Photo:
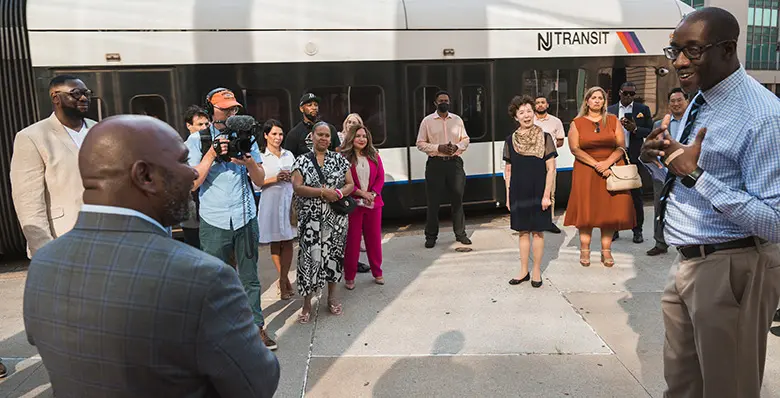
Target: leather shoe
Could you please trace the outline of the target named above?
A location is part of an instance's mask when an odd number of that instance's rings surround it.
[[[656,256],[662,254],[668,253],[668,249],[664,249],[657,246],[656,245],[645,253],[649,256]]]
[[[425,248],[433,248],[436,244],[436,240],[434,239],[426,239],[425,244]]]
[[[472,241],[466,236],[462,237],[456,238],[457,241],[462,244],[467,245],[471,245],[472,243]]]
[[[637,232],[634,232],[633,237],[633,242],[638,244],[644,242],[643,235],[641,231]]]
[[[7,376],[7,369],[5,365],[1,362],[0,363],[0,378],[3,378]]]
[[[361,273],[368,273],[370,270],[370,266],[364,263],[360,262],[358,262],[358,272]]]
[[[553,224],[551,228],[548,231],[548,232],[556,234],[560,234],[562,232],[558,226],[554,224]]]

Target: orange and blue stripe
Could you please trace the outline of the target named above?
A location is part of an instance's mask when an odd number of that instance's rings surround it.
[[[635,33],[632,31],[627,31],[623,32],[617,32],[617,34],[622,43],[629,54],[642,54],[646,53],[646,52]]]

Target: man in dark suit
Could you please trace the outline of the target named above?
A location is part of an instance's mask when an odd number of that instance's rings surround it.
[[[218,259],[168,236],[165,228],[186,219],[189,211],[189,194],[198,173],[187,164],[188,151],[178,133],[165,123],[147,116],[123,115],[105,119],[90,131],[79,154],[79,166],[84,187],[84,204],[73,229],[40,249],[33,257],[29,269],[24,297],[24,320],[28,341],[37,347],[51,380],[54,395],[58,397],[272,397],[278,385],[279,362],[263,343],[245,292],[235,271]]]
[[[639,156],[644,139],[651,133],[653,125],[653,116],[648,106],[634,101],[636,94],[636,85],[630,81],[621,85],[619,102],[608,107],[608,112],[618,116],[626,136],[626,142],[629,159],[632,164],[639,164]],[[640,188],[631,191],[635,210],[637,223],[633,229],[633,243],[640,243],[644,242],[642,231],[644,220],[644,211]],[[619,234],[616,230],[613,237],[614,241],[619,238]],[[644,172],[643,168],[639,167],[640,172]]]

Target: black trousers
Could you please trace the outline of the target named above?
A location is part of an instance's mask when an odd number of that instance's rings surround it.
[[[656,242],[654,246],[663,249],[668,249],[668,245],[665,241],[664,232],[658,220],[658,216],[660,208],[660,195],[663,188],[663,181],[654,180],[653,179],[654,195],[654,238]]]
[[[199,228],[182,228],[185,243],[186,243],[200,250],[200,245]]]
[[[438,217],[440,205],[443,199],[449,196],[451,207],[454,233],[457,238],[466,237],[465,226],[465,216],[462,201],[466,181],[463,160],[459,157],[448,159],[437,157],[429,157],[425,170],[427,202],[427,216],[425,232],[426,240],[436,240],[439,230],[439,221]]]
[[[637,189],[631,190],[631,193],[635,211],[636,219],[636,224],[632,230],[635,233],[639,232],[641,233],[643,229],[644,219],[644,211],[642,195],[642,187]],[[639,161],[638,157],[635,158],[631,157],[631,163],[637,165],[638,170],[644,182],[646,171]]]
[[[642,228],[644,221],[644,214],[643,201],[642,196],[641,189],[634,189],[630,191],[632,196],[636,217],[636,224],[632,230],[634,232],[642,232]]]

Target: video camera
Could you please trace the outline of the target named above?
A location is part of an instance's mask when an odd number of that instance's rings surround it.
[[[241,159],[247,154],[250,154],[252,147],[257,141],[257,132],[260,127],[256,121],[252,116],[244,115],[235,115],[227,118],[225,123],[226,129],[219,137],[224,137],[228,139],[227,152],[223,153],[221,147],[222,143],[218,140],[214,140],[212,145],[217,155],[218,160],[224,162],[230,162],[232,158]]]

